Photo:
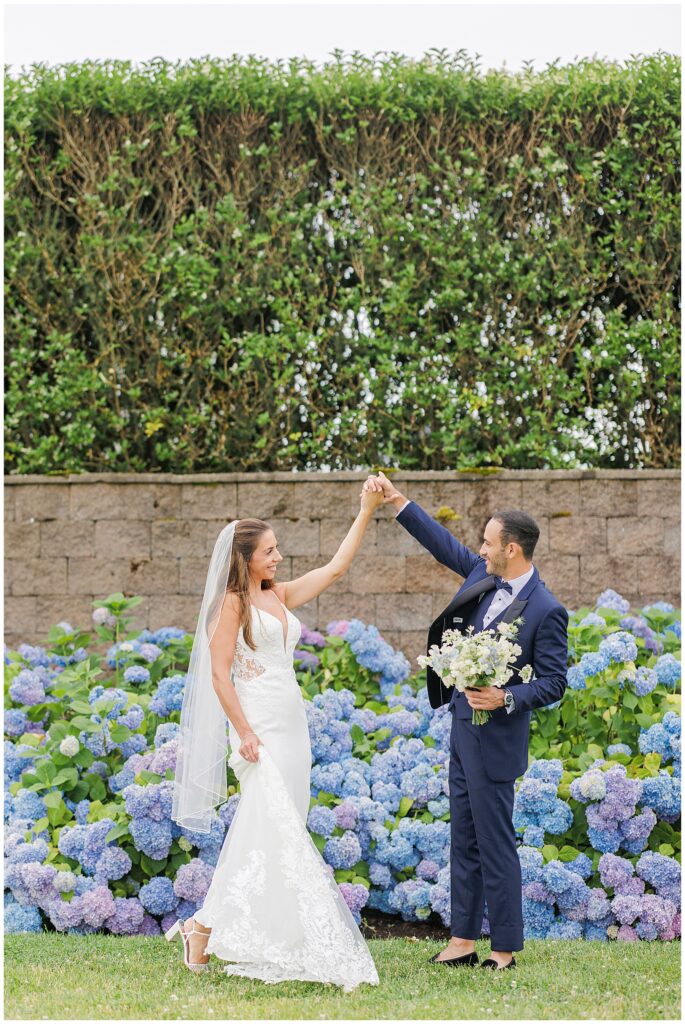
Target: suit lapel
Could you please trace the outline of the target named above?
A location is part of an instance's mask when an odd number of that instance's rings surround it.
[[[491,574],[467,587],[460,590],[444,610],[439,617],[441,619],[450,615],[455,609],[495,587],[494,579]],[[497,616],[494,621],[512,622],[514,618],[521,614],[527,603],[528,598],[539,581],[539,575],[538,571],[534,565],[531,578],[511,603],[505,610],[501,617]]]
[[[484,579],[480,580],[466,588],[462,588],[455,596],[450,603],[441,614],[440,618],[450,615],[452,611],[483,593],[495,588],[495,583],[492,576],[486,576]]]
[[[507,607],[502,614],[495,617],[489,624],[488,628],[499,622],[511,623],[516,618],[521,615],[527,604],[529,597],[539,580],[539,573],[534,566],[531,578],[514,599]]]
[[[488,629],[494,624],[500,622],[510,623],[521,614],[527,603],[527,599],[516,598],[508,605],[503,614],[496,616],[490,623]]]

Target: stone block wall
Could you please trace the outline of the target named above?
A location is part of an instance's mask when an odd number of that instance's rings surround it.
[[[195,629],[210,554],[219,531],[230,519],[255,516],[271,522],[284,558],[276,579],[292,579],[323,563],[335,552],[357,513],[364,472],[316,473],[208,474],[186,476],[167,474],[89,474],[60,477],[16,476],[5,477],[5,641],[12,647],[21,642],[44,643],[50,626],[63,619],[88,628],[93,602],[117,591],[145,597],[136,610],[135,625],[154,629],[166,624]],[[399,489],[437,517],[466,545],[478,551],[485,523],[495,510],[520,507],[535,517],[542,531],[533,560],[548,588],[571,609],[593,603],[602,590],[612,586],[637,605],[660,599],[679,603],[680,563],[680,471],[540,471],[503,471],[492,474],[433,472],[396,473],[393,478]],[[310,627],[324,627],[331,619],[355,617],[376,624],[386,639],[413,659],[425,650],[426,627],[454,595],[462,579],[438,563],[394,521],[394,508],[383,507],[370,524],[361,549],[347,576],[296,613]]]

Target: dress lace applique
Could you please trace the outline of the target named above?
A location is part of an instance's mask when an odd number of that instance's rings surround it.
[[[206,921],[214,926],[206,951],[237,962],[223,967],[226,974],[259,979],[270,984],[292,979],[333,983],[348,992],[364,982],[377,986],[379,981],[374,962],[338,886],[316,848],[287,791],[278,769],[266,749],[262,748],[259,763],[252,766],[253,782],[260,788],[259,803],[265,816],[263,834],[269,838],[269,849],[253,849],[248,856],[246,867],[235,874],[224,890],[221,903],[225,910],[225,921]],[[259,910],[260,898],[265,893],[265,873],[279,872],[282,886],[293,894],[288,901],[274,888],[270,895],[270,921],[290,921],[287,939],[272,926],[271,935]],[[299,928],[291,916],[291,907],[299,920]]]
[[[239,641],[236,642],[233,665],[236,676],[241,679],[248,680],[254,679],[261,675],[266,671],[265,667],[256,660],[248,656]]]

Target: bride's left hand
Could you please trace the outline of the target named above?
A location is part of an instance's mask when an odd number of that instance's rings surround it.
[[[384,503],[384,496],[382,491],[363,490],[361,494],[361,509],[372,513]]]

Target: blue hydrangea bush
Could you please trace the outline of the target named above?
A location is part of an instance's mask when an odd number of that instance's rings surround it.
[[[65,621],[51,629],[46,648],[25,644],[5,654],[5,930],[158,935],[178,917],[189,917],[202,902],[240,797],[235,776],[229,771],[229,800],[218,809],[207,836],[183,829],[170,819],[179,717],[192,636],[177,628],[132,632],[128,612],[140,600],[117,594],[95,605],[92,633],[77,632]],[[520,838],[525,937],[671,941],[680,935],[680,816],[679,615],[663,601],[633,614],[621,595],[605,590],[594,608],[571,613],[569,687],[563,700],[532,715],[530,767],[516,785],[514,824]],[[423,671],[412,675],[409,663],[370,625],[354,620],[331,622],[324,633],[305,628],[296,656],[313,746],[312,789],[308,827],[357,921],[366,907],[415,922],[433,917],[450,927],[448,761],[451,717],[446,708],[430,709]],[[489,933],[486,907],[482,934]]]

